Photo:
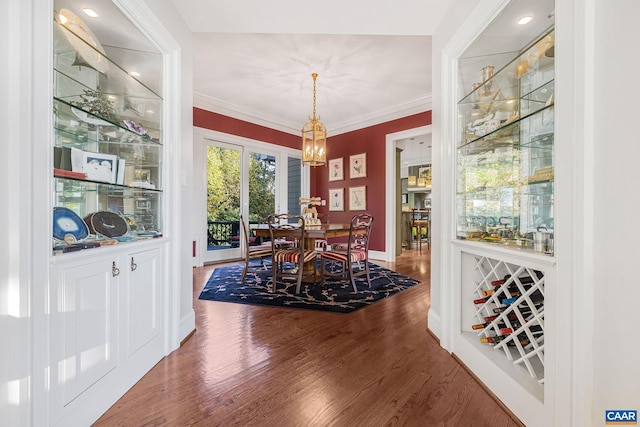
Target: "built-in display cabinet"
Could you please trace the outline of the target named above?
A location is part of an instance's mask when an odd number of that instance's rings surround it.
[[[554,233],[554,150],[555,34],[550,22],[546,29],[526,41],[507,57],[488,49],[485,55],[466,52],[459,61],[460,87],[456,109],[457,123],[455,130],[457,136],[455,162],[455,209],[453,213],[452,268],[453,285],[451,304],[453,329],[452,348],[457,357],[526,424],[545,411],[545,354],[548,350],[545,334],[553,327],[554,318],[548,316],[546,297],[555,286]],[[491,45],[478,42],[479,50]]]
[[[83,20],[69,9],[61,8],[56,11],[54,26],[53,110],[54,114],[54,206],[68,209],[87,222],[88,232],[79,231],[54,236],[54,251],[76,249],[60,237],[70,237],[72,243],[79,241],[87,243],[111,244],[113,239],[121,243],[162,236],[163,156],[163,136],[162,132],[163,100],[158,87],[146,83],[137,76],[139,69],[155,69],[154,75],[161,74],[163,57],[157,52],[144,52],[110,46],[104,47]],[[107,211],[114,215],[90,215]]]
[[[52,169],[53,249],[50,261],[49,308],[52,318],[50,325],[50,425],[90,425],[165,355],[165,266],[169,241],[163,233],[165,204],[163,188],[166,152],[163,137],[164,102],[162,95],[163,55],[157,50],[146,51],[138,47],[146,37],[112,2],[104,2],[94,5],[99,16],[93,20],[82,13],[84,3],[68,0],[56,0],[53,20]]]

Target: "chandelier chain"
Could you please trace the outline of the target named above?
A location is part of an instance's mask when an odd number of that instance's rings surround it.
[[[313,79],[313,119],[315,122],[316,118],[316,79],[318,75],[317,73],[313,73],[312,75]]]

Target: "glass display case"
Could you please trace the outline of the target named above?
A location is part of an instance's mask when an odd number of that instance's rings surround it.
[[[121,219],[126,226],[125,233],[104,234],[89,227],[89,240],[100,240],[106,237],[120,241],[129,241],[162,236],[163,155],[162,132],[163,101],[159,82],[144,82],[137,77],[136,69],[155,69],[154,75],[162,75],[162,56],[156,52],[146,52],[101,45],[95,36],[78,17],[66,9],[57,11],[54,24],[53,119],[54,129],[53,176],[54,206],[69,209],[79,217],[84,219],[97,212],[109,212],[115,214],[112,218]],[[54,237],[53,247],[76,242],[62,242]],[[104,227],[114,226],[105,222]]]
[[[474,85],[473,90],[458,102],[460,138],[458,146],[456,202],[457,239],[474,240],[553,254],[554,148],[554,32],[550,29],[500,70],[496,71],[489,65],[480,70],[483,81]]]

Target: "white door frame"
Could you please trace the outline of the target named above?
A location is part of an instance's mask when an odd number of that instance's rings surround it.
[[[288,157],[301,158],[301,151],[269,143],[198,127],[194,127],[194,148],[193,175],[194,191],[192,219],[196,225],[193,229],[193,241],[195,245],[193,266],[202,266],[206,262],[215,262],[216,260],[205,259],[207,240],[206,227],[201,226],[207,223],[206,210],[207,175],[206,160],[206,147],[213,141],[217,141],[223,144],[243,147],[243,165],[248,164],[249,153],[253,152],[272,155],[276,156],[276,164],[280,165],[277,169],[276,181],[280,182],[287,177],[286,171],[282,165],[286,165]],[[248,216],[248,183],[245,178],[241,178],[241,205],[240,210],[243,215]],[[276,208],[287,205],[287,186],[277,185],[276,198]],[[301,192],[303,196],[309,192],[309,167],[304,167],[303,171]],[[237,248],[237,259],[241,258],[241,251]]]
[[[396,191],[396,142],[399,140],[432,133],[432,124],[385,135],[386,137],[386,143],[385,147],[386,155],[386,173],[385,186],[386,190],[385,215],[386,219],[385,230],[385,245],[384,260],[388,262],[394,262],[397,256],[395,243],[396,239],[396,223],[398,219],[396,213],[396,200],[397,196]],[[432,144],[437,143],[433,140]]]

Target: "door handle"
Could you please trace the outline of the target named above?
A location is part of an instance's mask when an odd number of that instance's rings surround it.
[[[116,267],[116,263],[117,262],[113,261],[112,266],[112,276],[115,277],[119,275],[120,273],[120,269]]]

